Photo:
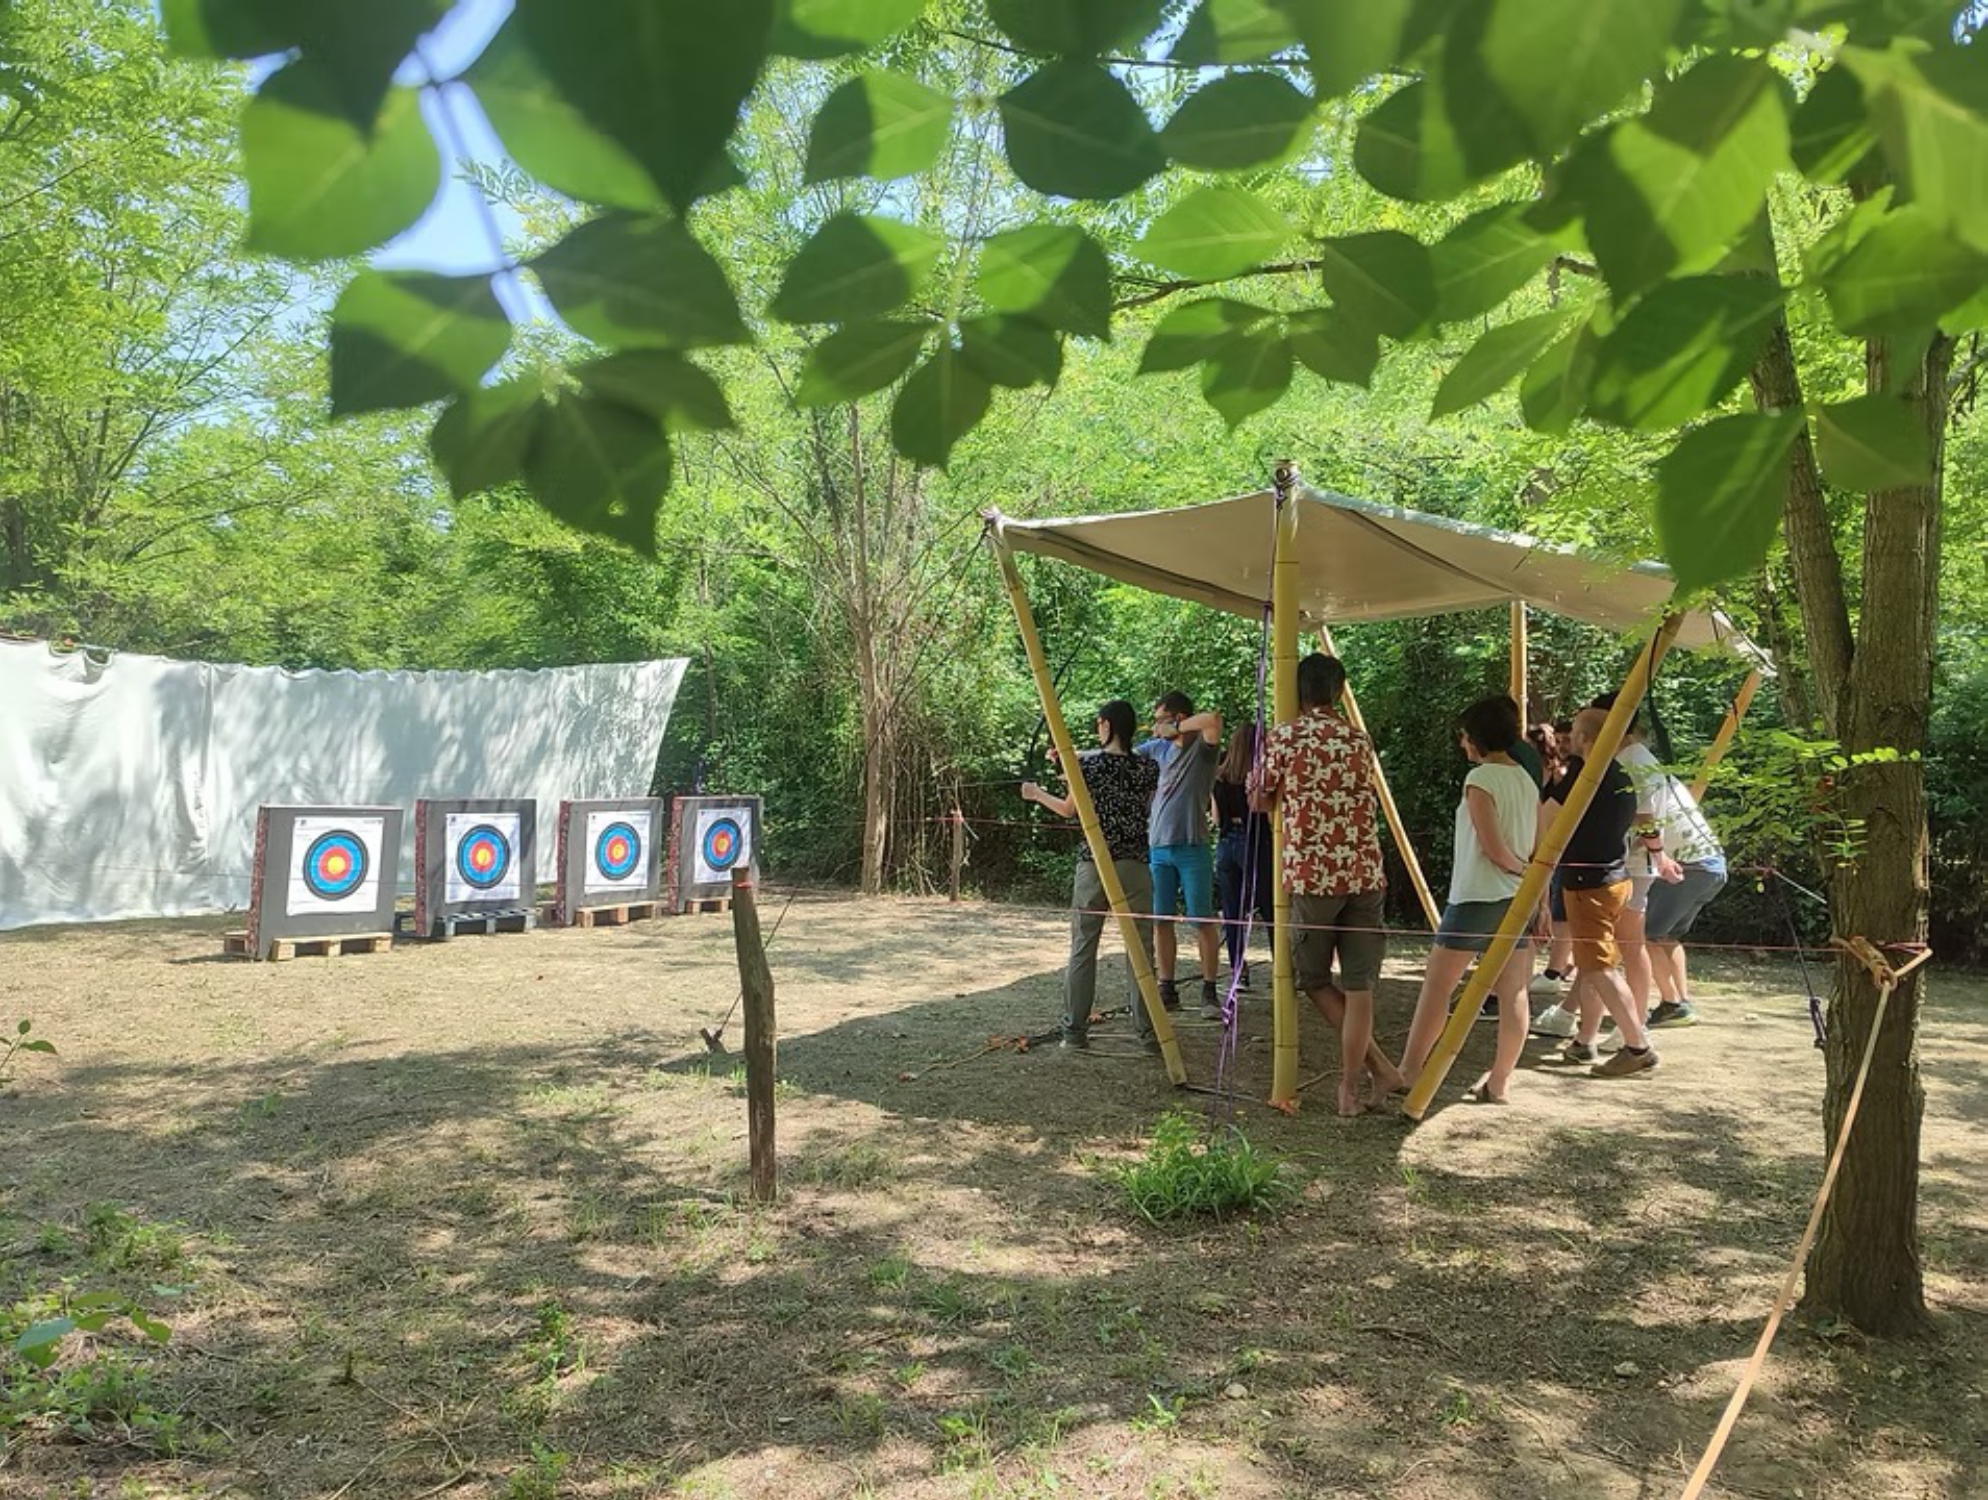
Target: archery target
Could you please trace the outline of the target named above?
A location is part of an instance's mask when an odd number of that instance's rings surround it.
[[[733,868],[743,865],[749,867],[752,855],[749,833],[750,819],[739,810],[717,809],[700,809],[697,814],[695,834],[694,875],[697,884],[728,882]]]
[[[586,829],[588,856],[585,868],[584,889],[591,890],[644,889],[648,880],[646,817],[624,811],[595,811],[587,814]]]
[[[520,899],[521,893],[517,855],[520,832],[519,814],[512,812],[471,813],[450,811],[445,817],[445,900],[450,903],[488,902]]]
[[[379,861],[385,820],[376,817],[346,818],[298,817],[293,824],[291,865],[285,911],[290,916],[374,911],[379,903]]]

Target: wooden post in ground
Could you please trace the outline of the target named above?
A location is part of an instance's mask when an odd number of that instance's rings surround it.
[[[1730,749],[1740,725],[1763,681],[1763,674],[1756,668],[1745,679],[1707,752],[1703,763],[1691,789],[1694,802],[1703,800],[1713,773]]]
[[[1355,729],[1368,738],[1374,771],[1376,794],[1389,827],[1432,932],[1440,926],[1441,910],[1433,895],[1386,777],[1377,746],[1367,728],[1352,687],[1350,671],[1342,699],[1347,718]],[[1327,655],[1338,656],[1329,627],[1321,625],[1319,632],[1322,647]]]
[[[777,1061],[774,984],[764,952],[750,871],[735,868],[732,875],[732,911],[736,954],[743,999],[744,1042],[752,1200],[768,1204],[776,1199],[778,1180],[775,1140],[775,1092]]]
[[[962,869],[965,858],[965,828],[962,810],[955,805],[951,818],[952,829],[949,901],[957,904],[960,899]]]
[[[1117,919],[1130,966],[1172,1083],[1184,1084],[1188,1079],[1170,1016],[1161,1002],[1157,979],[1141,939],[1138,920],[1152,920],[1152,913],[1133,914],[1118,875],[1079,765],[1078,754],[1062,712],[1042,643],[1018,568],[996,517],[991,519],[989,532],[1041,701],[1046,727],[1068,781],[1069,792],[1109,906]]]
[[[1274,472],[1277,505],[1272,577],[1272,672],[1274,721],[1279,724],[1292,721],[1298,714],[1296,679],[1299,624],[1296,530],[1298,522],[1298,470],[1292,460],[1279,461]],[[1299,1021],[1293,952],[1292,898],[1284,879],[1285,822],[1280,799],[1272,807],[1273,867],[1276,873],[1273,913],[1273,1070],[1269,1104],[1286,1112],[1296,1110],[1299,1066]]]
[[[1566,802],[1536,847],[1520,885],[1488,949],[1478,959],[1449,1020],[1402,1107],[1411,1120],[1422,1119],[1475,1024],[1487,993],[1532,921],[1552,871],[1596,793],[1605,767],[1612,762],[1630,721],[1641,704],[1658,667],[1679,632],[1682,616],[1669,615],[1650,641],[1639,650]]]
[[[1522,732],[1528,722],[1527,691],[1529,678],[1527,605],[1521,600],[1514,600],[1510,606],[1510,657],[1508,687],[1508,694],[1518,706]]]

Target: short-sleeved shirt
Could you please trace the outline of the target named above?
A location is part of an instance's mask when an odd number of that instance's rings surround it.
[[[1385,876],[1378,836],[1371,746],[1367,738],[1331,709],[1310,709],[1295,720],[1271,727],[1266,735],[1262,770],[1264,790],[1278,797],[1284,821],[1283,878],[1287,889],[1298,895],[1343,896],[1384,889]]]
[[[1510,900],[1516,893],[1522,878],[1492,864],[1484,852],[1469,811],[1468,792],[1475,787],[1490,798],[1495,826],[1509,851],[1520,859],[1527,859],[1533,850],[1538,824],[1539,790],[1529,773],[1520,765],[1479,763],[1468,772],[1456,814],[1453,864],[1448,900],[1452,903],[1472,903]]]
[[[1566,889],[1592,889],[1629,879],[1625,858],[1627,838],[1637,816],[1637,795],[1628,776],[1612,758],[1605,768],[1594,798],[1560,856],[1561,881]],[[1567,804],[1584,765],[1581,757],[1572,757],[1560,779],[1541,791],[1541,800]]]
[[[1639,806],[1650,811],[1662,837],[1666,852],[1683,864],[1723,862],[1723,849],[1689,789],[1669,773],[1646,744],[1629,744],[1620,749],[1617,758],[1638,792]],[[1652,866],[1651,854],[1639,847],[1628,851],[1631,871],[1646,873]]]
[[[1205,843],[1208,835],[1207,806],[1220,760],[1220,749],[1198,733],[1176,743],[1174,751],[1161,764],[1157,791],[1152,802],[1148,838],[1153,848]]]
[[[1149,809],[1160,771],[1154,761],[1141,756],[1096,750],[1079,755],[1079,764],[1112,859],[1144,861],[1148,858],[1147,834]],[[1087,840],[1078,851],[1080,861],[1093,859]]]

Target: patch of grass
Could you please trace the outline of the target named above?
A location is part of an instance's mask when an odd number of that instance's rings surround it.
[[[571,1461],[570,1455],[535,1440],[531,1445],[529,1466],[512,1472],[504,1491],[505,1500],[555,1500],[560,1492],[562,1478]]]
[[[149,1365],[121,1349],[87,1343],[80,1332],[69,1336],[79,1342],[80,1350],[64,1349],[62,1360],[42,1367],[15,1353],[16,1342],[31,1329],[67,1315],[89,1328],[78,1303],[65,1308],[62,1299],[50,1294],[0,1308],[0,1451],[6,1451],[14,1437],[32,1432],[61,1434],[73,1440],[147,1449],[166,1455],[218,1455],[226,1446],[219,1437],[202,1431],[182,1413],[168,1409],[169,1399]]]
[[[993,1454],[993,1436],[988,1412],[983,1406],[944,1413],[937,1421],[945,1445],[941,1458],[941,1470],[953,1472],[983,1467],[991,1461]]]
[[[1148,1392],[1148,1411],[1132,1419],[1131,1426],[1134,1431],[1144,1433],[1165,1433],[1177,1430],[1185,1405],[1184,1398],[1178,1395],[1163,1398],[1156,1393]]]
[[[886,1429],[887,1404],[881,1396],[865,1392],[844,1397],[836,1404],[835,1417],[837,1427],[843,1439],[854,1441],[872,1441],[881,1437]]]
[[[1135,1212],[1153,1224],[1190,1217],[1210,1217],[1217,1220],[1281,1207],[1295,1195],[1295,1187],[1282,1161],[1258,1149],[1236,1128],[1209,1135],[1193,1115],[1172,1110],[1159,1121],[1151,1144],[1142,1160],[1111,1169]]]
[[[908,1392],[928,1373],[928,1367],[922,1362],[914,1360],[893,1368],[890,1379],[901,1389]]]
[[[922,1300],[923,1306],[929,1315],[942,1324],[959,1324],[977,1321],[983,1313],[982,1307],[969,1291],[953,1278],[949,1277],[929,1287]]]
[[[86,1210],[83,1228],[84,1247],[90,1258],[103,1268],[114,1271],[135,1270],[158,1272],[177,1270],[184,1264],[184,1243],[176,1225],[147,1222],[111,1203],[94,1203]]]
[[[1037,1361],[1027,1348],[1018,1344],[1008,1344],[997,1347],[989,1356],[989,1364],[1005,1377],[1012,1380],[1025,1379],[1039,1368]]]
[[[874,1290],[899,1289],[905,1286],[909,1279],[912,1267],[909,1257],[902,1254],[893,1254],[873,1263],[867,1270],[867,1281]]]
[[[856,1190],[894,1181],[898,1175],[896,1163],[886,1152],[874,1146],[859,1144],[805,1158],[795,1165],[795,1174],[801,1182],[811,1186],[850,1190]]]

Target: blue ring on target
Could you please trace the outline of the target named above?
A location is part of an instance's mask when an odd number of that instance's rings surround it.
[[[511,860],[511,843],[500,830],[490,824],[480,824],[470,828],[457,845],[456,864],[458,874],[471,887],[477,889],[491,889],[503,881]]]
[[[307,847],[302,863],[302,877],[305,887],[314,897],[324,900],[339,900],[352,894],[366,878],[368,864],[365,846],[355,835],[343,830],[335,830],[320,835]]]
[[[739,822],[731,816],[723,816],[716,819],[706,828],[702,842],[703,860],[707,867],[715,871],[728,871],[738,860],[744,846],[744,836]]]
[[[615,821],[602,830],[595,847],[595,863],[601,874],[611,880],[623,880],[633,874],[641,858],[640,838],[633,826],[625,821]]]

